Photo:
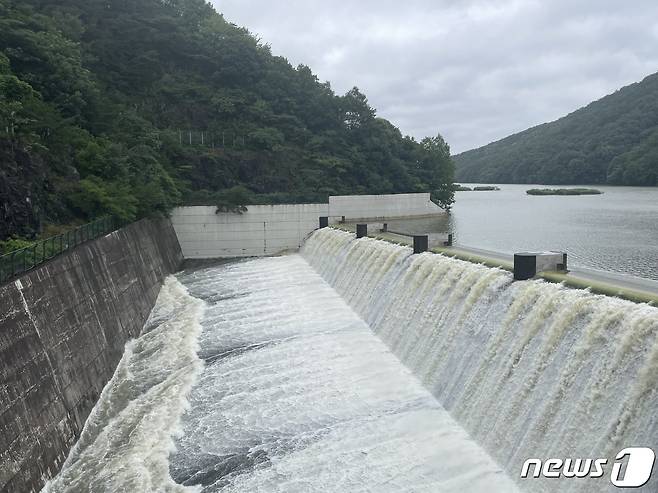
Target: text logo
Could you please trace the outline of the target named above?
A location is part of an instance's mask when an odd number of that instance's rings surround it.
[[[557,478],[561,477],[568,478],[598,478],[605,475],[608,463],[608,459],[556,459],[552,458],[544,461],[540,459],[529,459],[524,462],[521,472],[521,478],[535,477]],[[613,485],[620,488],[638,488],[649,482],[655,461],[655,453],[651,448],[643,447],[630,447],[622,450],[616,455],[610,474],[610,480]]]

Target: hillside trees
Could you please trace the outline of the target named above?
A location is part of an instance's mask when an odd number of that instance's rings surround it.
[[[342,96],[335,94],[328,83],[321,83],[307,66],[292,67],[285,58],[272,55],[271,50],[243,28],[232,25],[203,0],[0,0],[0,146],[1,152],[0,197],[6,226],[0,233],[0,239],[13,234],[28,236],[38,234],[42,221],[58,223],[87,220],[109,212],[126,220],[165,212],[178,203],[218,203],[231,190],[244,190],[254,202],[271,203],[326,200],[327,194],[441,191],[436,198],[444,206],[451,204],[452,163],[440,147],[430,150],[379,117],[357,87]]]
[[[653,74],[640,82],[626,87],[556,121],[535,127],[480,148],[465,152],[454,157],[457,167],[457,176],[460,181],[516,183],[640,185],[658,186],[658,74]]]

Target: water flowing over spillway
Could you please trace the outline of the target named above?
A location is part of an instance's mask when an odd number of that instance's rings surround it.
[[[252,260],[207,269],[180,277],[192,294],[207,301],[199,354],[207,364],[190,397],[191,410],[185,417],[177,451],[171,458],[172,476],[182,484],[202,486],[203,491],[278,491],[283,492],[336,491],[439,491],[443,488],[453,491],[486,492],[493,486],[503,491],[515,491],[499,467],[478,447],[365,324],[298,254],[293,256]]]
[[[355,240],[353,234],[329,229],[317,231],[305,245],[303,255],[421,381],[448,411],[513,477],[518,478],[525,459],[607,458],[610,464],[622,448],[634,446],[658,447],[658,309],[540,281],[513,282],[510,273],[430,253],[411,255],[411,249],[367,238]],[[519,479],[524,491],[615,491],[607,476],[596,479]],[[658,491],[656,473],[643,491]]]
[[[186,397],[203,366],[197,354],[197,340],[201,327],[199,322],[203,309],[203,303],[189,295],[184,287],[172,277],[166,281],[140,338],[129,343],[113,377],[104,389],[98,402],[88,419],[82,434],[66,461],[59,475],[44,488],[46,493],[73,492],[170,492],[185,491],[170,478],[168,457],[173,447],[173,433],[178,429],[180,418],[187,407]]]
[[[613,458],[625,446],[658,446],[658,309],[536,281],[512,282],[510,273],[432,254],[412,255],[411,249],[326,228],[313,234],[299,254],[222,263],[182,273],[167,281],[142,336],[131,343],[59,476],[45,488],[50,493],[75,491],[334,492],[496,492],[615,491],[608,477],[571,479],[519,478],[522,465],[528,458]],[[640,491],[656,491],[655,478]]]

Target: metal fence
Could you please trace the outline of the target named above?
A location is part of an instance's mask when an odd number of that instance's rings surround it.
[[[13,251],[4,255],[0,256],[0,284],[32,269],[48,260],[85,242],[100,237],[119,228],[122,224],[114,218],[108,216],[96,220],[69,231],[36,242],[28,247]]]
[[[246,148],[249,144],[250,138],[250,134],[239,133],[232,131],[219,131],[197,130],[178,130],[179,143],[182,145],[199,145],[214,148],[224,148],[233,147]]]

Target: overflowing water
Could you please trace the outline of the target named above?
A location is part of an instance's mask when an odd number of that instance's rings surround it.
[[[59,476],[47,486],[46,491],[345,492],[498,492],[613,491],[609,473],[598,479],[519,478],[525,459],[607,458],[611,465],[619,449],[631,446],[658,447],[658,309],[536,281],[512,282],[510,273],[432,254],[411,255],[411,249],[326,228],[313,234],[300,254],[223,263],[184,273],[168,280],[142,336],[131,343]],[[655,477],[643,490],[656,491]]]
[[[478,447],[367,326],[299,255],[243,261],[199,271],[180,277],[192,294],[208,303],[199,342],[201,358],[205,360],[205,369],[190,396],[191,411],[183,418],[183,431],[171,460],[171,475],[181,484],[201,487],[203,491],[351,492],[436,491],[515,491],[499,467]]]
[[[617,453],[625,447],[644,446],[658,450],[658,309],[540,281],[513,282],[510,273],[430,253],[411,255],[411,249],[367,238],[356,240],[352,234],[329,229],[317,231],[304,247],[304,256],[466,430],[516,479],[526,459],[606,458],[611,465]],[[598,479],[518,479],[523,489],[530,491],[615,491],[608,474]],[[657,474],[644,490],[658,491]]]
[[[113,377],[104,389],[86,424],[82,434],[66,461],[59,475],[45,487],[45,493],[74,492],[179,492],[185,490],[172,480],[169,473],[169,455],[174,446],[174,435],[180,430],[180,419],[187,407],[187,395],[202,369],[202,363],[197,354],[197,339],[201,329],[199,322],[203,309],[203,303],[189,295],[184,287],[173,278],[168,278],[140,338],[129,343]]]

